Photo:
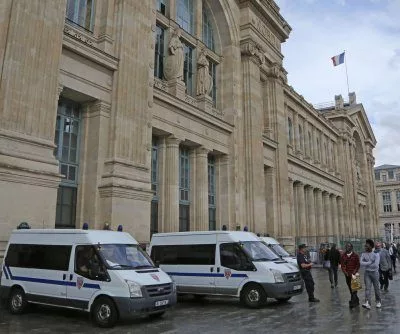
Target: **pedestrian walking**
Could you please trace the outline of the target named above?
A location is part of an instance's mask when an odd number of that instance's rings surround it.
[[[304,281],[307,293],[309,298],[309,302],[319,302],[320,300],[314,297],[314,286],[315,285],[311,272],[312,264],[308,256],[307,255],[307,246],[304,244],[300,244],[298,248],[297,261],[300,271],[302,277]]]
[[[331,286],[331,288],[337,287],[338,283],[338,274],[337,274],[340,261],[340,253],[336,247],[336,244],[331,245],[333,246],[325,253],[324,261],[329,261],[330,264],[328,270],[329,279]]]
[[[375,249],[376,251],[379,255],[380,260],[379,261],[379,277],[380,289],[384,289],[384,291],[388,291],[389,281],[389,271],[392,270],[392,260],[390,256],[388,251],[384,248],[382,248],[382,244],[380,242],[376,242],[375,245]]]
[[[358,273],[360,266],[360,259],[358,254],[353,251],[353,246],[351,243],[347,243],[345,247],[345,253],[341,257],[341,268],[345,276],[346,282],[349,289],[351,298],[350,297],[349,306],[351,309],[359,305],[359,299],[357,293],[357,291],[353,291],[351,287],[351,280],[357,276],[354,276]]]
[[[377,308],[381,308],[381,299],[379,285],[379,261],[380,263],[379,253],[374,251],[374,243],[372,239],[367,239],[365,245],[365,252],[361,253],[360,265],[365,267],[364,279],[365,289],[365,303],[361,305],[368,310],[371,308],[371,294],[372,286],[374,287],[376,306]]]
[[[393,241],[389,248],[389,253],[392,263],[392,265],[394,273],[396,273],[396,263],[397,255],[398,251],[396,246],[394,242]]]

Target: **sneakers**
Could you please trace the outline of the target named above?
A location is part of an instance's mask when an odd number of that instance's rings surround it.
[[[381,308],[382,304],[381,306],[381,302],[377,302],[376,304],[376,308]]]
[[[309,302],[320,302],[320,300],[316,298],[309,298]]]
[[[372,308],[371,307],[368,301],[366,301],[363,305],[362,303],[362,307],[368,309],[368,310]]]

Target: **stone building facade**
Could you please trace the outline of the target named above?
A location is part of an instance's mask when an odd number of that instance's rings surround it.
[[[120,224],[140,241],[147,242],[152,232],[221,229],[224,224],[230,229],[243,229],[273,235],[292,248],[301,239],[317,242],[342,235],[350,236],[375,235],[377,231],[377,213],[373,168],[375,139],[363,107],[352,93],[348,104],[339,96],[332,107],[317,110],[287,83],[287,73],[283,67],[281,46],[289,36],[291,29],[272,0],[160,0],[150,1],[128,0],[3,0],[0,9],[0,61],[1,65],[0,107],[0,234],[4,244],[13,228],[23,220],[38,228],[61,227],[80,227],[86,221],[90,228],[102,228],[107,221],[114,229]]]
[[[400,242],[400,166],[396,165],[389,165],[385,164],[375,168],[375,178],[378,200],[377,200],[379,216],[379,235],[387,242],[393,242],[391,241]]]

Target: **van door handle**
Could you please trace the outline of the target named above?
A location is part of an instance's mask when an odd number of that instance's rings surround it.
[[[73,278],[73,274],[70,274],[69,278],[70,282]]]
[[[220,271],[220,267],[217,267],[217,271],[219,274]]]
[[[210,272],[213,272],[214,270],[214,268],[212,267],[210,267]]]
[[[67,279],[66,278],[66,274],[63,274],[63,280]]]

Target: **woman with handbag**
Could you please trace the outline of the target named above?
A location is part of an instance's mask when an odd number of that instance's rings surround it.
[[[352,290],[351,284],[352,278],[356,278],[356,274],[358,273],[360,266],[360,259],[358,254],[353,251],[353,246],[351,243],[347,243],[345,247],[345,253],[341,257],[340,264],[341,262],[341,268],[344,274],[346,279],[346,283],[349,289],[351,296],[349,303],[349,308],[353,308],[359,305],[359,299],[357,294],[357,290]]]
[[[331,288],[337,287],[338,283],[338,274],[337,276],[339,261],[340,263],[340,253],[337,249],[335,244],[333,244],[331,248],[326,252],[324,260],[324,266],[328,271],[329,276],[329,280],[331,284]]]

